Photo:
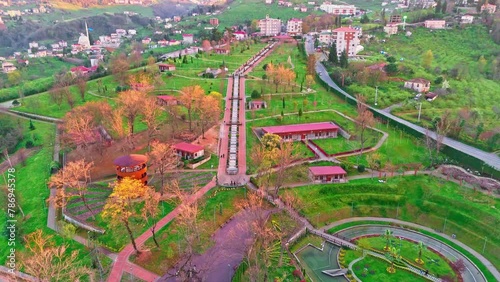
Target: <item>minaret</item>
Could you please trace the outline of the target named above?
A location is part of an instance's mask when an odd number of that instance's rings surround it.
[[[88,32],[88,28],[87,23],[85,20],[85,24],[86,34],[87,37],[90,41],[89,33]]]

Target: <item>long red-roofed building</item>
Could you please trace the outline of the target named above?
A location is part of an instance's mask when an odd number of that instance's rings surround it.
[[[320,122],[316,123],[298,124],[290,125],[276,126],[266,127],[262,127],[262,131],[265,133],[275,134],[281,137],[285,141],[297,141],[311,139],[332,138],[336,138],[338,133],[339,127],[332,122]]]
[[[177,144],[176,144],[172,147],[175,149],[178,156],[185,159],[196,159],[204,156],[204,148],[200,146],[188,143],[182,142]]]
[[[325,183],[329,182],[336,183],[347,182],[346,176],[347,176],[346,171],[339,166],[314,166],[309,168],[309,175],[310,179],[314,182],[318,182]]]

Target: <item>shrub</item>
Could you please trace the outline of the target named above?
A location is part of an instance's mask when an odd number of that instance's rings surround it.
[[[27,142],[26,140],[25,146],[26,148],[30,148],[34,147],[34,142],[32,140],[28,140]]]
[[[300,277],[301,275],[301,271],[299,269],[296,269],[292,272],[293,276],[297,277]]]
[[[165,73],[167,77],[172,77],[173,75],[173,73],[169,71]]]
[[[360,172],[361,173],[365,171],[365,166],[363,165],[359,165],[357,169],[359,173]]]
[[[251,98],[255,99],[256,98],[260,98],[261,96],[261,95],[257,90],[253,90],[251,94]]]
[[[20,102],[16,99],[12,101],[12,105],[15,106],[21,105],[20,104]]]

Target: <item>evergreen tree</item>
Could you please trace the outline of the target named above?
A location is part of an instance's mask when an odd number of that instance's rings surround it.
[[[369,19],[366,13],[365,13],[362,18],[361,17],[360,23],[368,23],[369,21]]]
[[[331,45],[329,52],[330,51],[328,59],[328,61],[334,65],[338,65],[339,61],[338,62],[337,49],[335,42]]]
[[[447,7],[447,1],[445,0],[442,6],[442,11],[441,11],[444,15],[446,13]]]
[[[340,58],[340,67],[343,68],[347,68],[348,66],[348,57],[347,52],[348,51],[344,50],[341,55]]]
[[[31,119],[29,121],[29,129],[31,130],[35,130],[35,127]]]
[[[282,107],[285,108],[285,99],[286,98],[282,97]]]
[[[185,64],[189,63],[188,62],[187,57],[188,56],[184,55],[182,63]]]
[[[435,8],[435,13],[437,14],[441,12],[442,8],[442,4],[440,0],[436,2],[438,3],[437,4]]]
[[[298,112],[299,119],[301,116],[302,118],[303,113],[302,108],[300,108]]]

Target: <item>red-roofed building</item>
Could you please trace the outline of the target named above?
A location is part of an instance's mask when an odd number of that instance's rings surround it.
[[[183,39],[182,42],[185,44],[193,44],[194,42],[194,35],[192,34],[184,34],[182,35]]]
[[[246,32],[242,31],[236,31],[232,33],[234,34],[233,35],[236,39],[237,40],[244,40],[247,36]]]
[[[221,48],[215,48],[214,50],[216,54],[220,54],[227,55],[231,52],[230,51],[229,49]]]
[[[280,126],[262,127],[263,134],[267,133],[279,135],[284,141],[297,141],[311,139],[336,138],[339,128],[338,126],[331,122],[320,122],[316,123],[298,124]]]
[[[204,156],[204,148],[200,146],[188,143],[183,142],[181,143],[176,144],[172,147],[175,149],[178,156],[184,159],[196,159],[200,158]]]
[[[161,72],[170,71],[175,71],[176,69],[175,65],[167,64],[158,64],[159,69]]]
[[[176,97],[168,95],[159,95],[161,96],[157,96],[158,102],[160,105],[169,106],[174,105],[178,105],[179,103]]]
[[[337,50],[337,55],[340,56],[345,50],[349,57],[355,56],[358,51],[358,47],[360,43],[361,29],[355,29],[349,26],[350,27],[341,27],[333,30],[332,32],[333,38],[336,44]]]
[[[88,68],[84,66],[79,66],[75,67],[72,67],[70,70],[73,75],[85,75],[89,73],[95,72],[97,70],[97,66],[95,66]]]
[[[265,101],[259,100],[252,100],[248,102],[248,109],[252,110],[257,109],[263,109],[267,107],[267,103]]]
[[[422,78],[417,78],[406,81],[405,80],[404,87],[407,88],[408,88],[416,91],[420,93],[421,92],[428,92],[430,89],[430,81]]]
[[[339,166],[314,166],[309,168],[309,175],[310,179],[314,182],[325,183],[342,183],[347,182],[346,175],[347,175],[346,171]]]

